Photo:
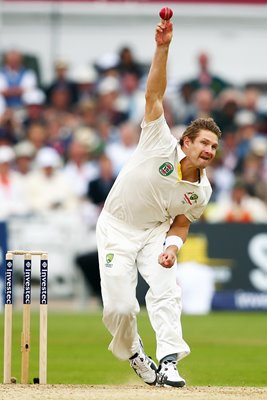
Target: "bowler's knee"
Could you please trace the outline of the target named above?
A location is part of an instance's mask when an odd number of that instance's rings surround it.
[[[104,316],[118,316],[125,317],[130,316],[139,312],[139,306],[137,302],[133,301],[134,302],[113,302],[112,304],[106,305],[104,303]]]

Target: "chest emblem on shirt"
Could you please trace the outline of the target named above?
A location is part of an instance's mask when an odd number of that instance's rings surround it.
[[[174,170],[174,166],[169,162],[167,162],[163,163],[159,168],[159,171],[161,175],[165,176],[169,176]]]
[[[192,192],[186,192],[188,193],[184,193],[184,197],[183,198],[182,203],[187,203],[191,205],[194,204],[196,204],[198,199],[198,195],[196,193]]]
[[[109,254],[106,254],[106,262],[105,266],[109,268],[112,268],[113,264],[112,263],[114,256],[115,255],[111,253],[107,253]]]

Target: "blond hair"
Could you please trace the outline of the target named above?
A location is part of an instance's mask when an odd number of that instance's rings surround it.
[[[187,137],[193,142],[196,138],[201,130],[205,130],[213,132],[216,136],[217,136],[219,140],[222,134],[220,129],[213,119],[214,118],[199,118],[191,122],[191,124],[187,127],[179,141],[180,145],[182,146],[184,142],[184,138]]]

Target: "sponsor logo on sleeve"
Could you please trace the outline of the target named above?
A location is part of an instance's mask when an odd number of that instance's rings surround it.
[[[184,196],[182,202],[184,204],[186,203],[191,205],[196,204],[198,199],[198,195],[196,193],[192,192],[186,192],[188,193],[184,193]]]
[[[162,176],[168,176],[174,171],[174,167],[170,162],[166,162],[164,163],[159,167],[159,171]]]

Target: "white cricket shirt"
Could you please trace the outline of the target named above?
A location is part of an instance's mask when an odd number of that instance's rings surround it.
[[[208,202],[212,191],[204,169],[199,184],[181,180],[180,161],[186,156],[177,141],[172,135],[163,115],[158,119],[148,123],[142,122],[141,126],[142,130],[138,146],[133,154],[118,176],[105,202],[104,209],[116,218],[141,229],[149,229],[167,221],[173,220],[176,215],[184,214],[191,222],[200,218]]]

